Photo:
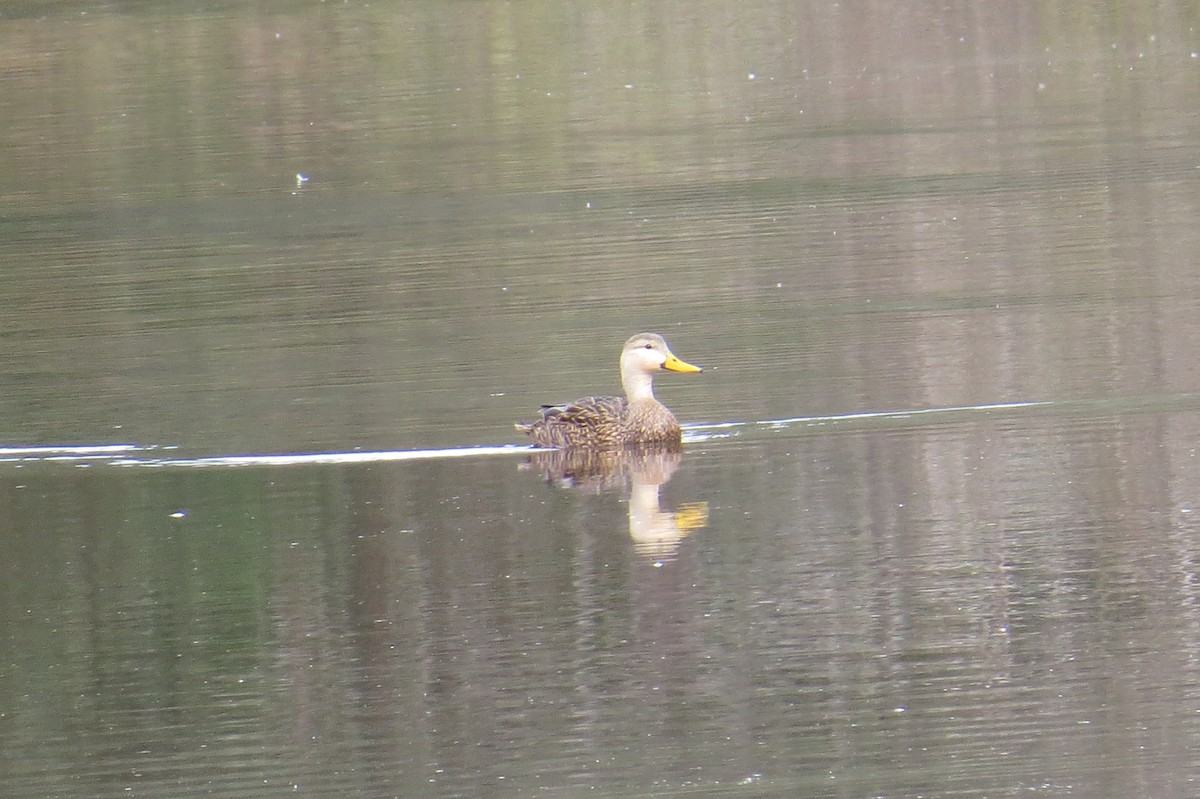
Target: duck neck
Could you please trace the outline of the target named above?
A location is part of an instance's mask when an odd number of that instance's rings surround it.
[[[653,385],[653,379],[651,373],[627,366],[622,371],[622,383],[628,401],[633,402],[641,400],[654,400]]]

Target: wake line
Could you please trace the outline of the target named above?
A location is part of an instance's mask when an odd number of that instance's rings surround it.
[[[373,463],[445,458],[514,454],[532,451],[532,446],[505,445],[440,449],[309,453],[223,456],[192,458],[145,459],[129,458],[115,460],[111,463],[118,466],[185,467],[197,468],[260,466],[274,466]]]
[[[0,463],[71,463],[81,466],[96,464],[131,467],[199,467],[279,466],[315,464],[350,464],[515,454],[533,451],[532,447],[525,445],[512,445],[410,450],[230,455],[192,458],[175,457],[168,454],[180,448],[173,445],[166,446],[123,444],[106,445],[78,445],[23,447],[0,447]]]
[[[76,461],[99,460],[110,461],[115,458],[139,451],[151,451],[159,448],[128,444],[113,444],[109,445],[78,445],[23,447],[0,447],[0,462],[43,461]]]
[[[1051,406],[1059,403],[1052,401],[1023,401],[1017,402],[929,408],[860,412],[841,414],[792,417],[751,422],[731,422],[688,424],[683,426],[685,441],[702,441],[736,434],[738,428],[753,426],[780,429],[798,425],[811,426],[851,421],[878,419],[905,419],[917,416],[971,412],[981,412]],[[697,435],[688,435],[694,431]]]
[[[0,447],[0,463],[64,462],[84,466],[95,464],[130,467],[215,468],[308,465],[337,465],[521,454],[538,450],[528,445],[506,445],[407,450],[232,455],[189,458],[172,456],[180,447],[173,445],[108,444],[23,447]],[[749,422],[727,422],[684,425],[684,441],[695,443],[737,436],[740,429],[750,427],[777,430],[799,425],[809,426],[870,419],[902,419],[928,415],[1011,410],[1062,404],[1054,401],[1024,401],[1006,403],[850,413],[846,414],[795,417]]]
[[[902,410],[867,412],[826,416],[797,417],[774,420],[763,420],[755,423],[764,426],[784,426],[793,424],[816,423],[869,419],[901,419],[923,415],[958,413],[976,411],[991,411],[1050,406],[1057,403],[1050,401],[1024,401],[1017,402]]]

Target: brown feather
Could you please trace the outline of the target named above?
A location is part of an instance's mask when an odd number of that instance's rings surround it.
[[[530,424],[518,424],[515,428],[531,437],[535,446],[565,448],[613,448],[636,444],[654,444],[678,446],[681,440],[681,431],[676,418],[665,406],[653,399],[630,402],[621,397],[606,396],[602,397],[585,397],[563,406],[543,406],[542,418]]]

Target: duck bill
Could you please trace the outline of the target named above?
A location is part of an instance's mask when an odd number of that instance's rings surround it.
[[[663,364],[662,368],[671,371],[683,373],[692,373],[703,372],[702,368],[685,362],[672,354],[669,354],[666,361]]]

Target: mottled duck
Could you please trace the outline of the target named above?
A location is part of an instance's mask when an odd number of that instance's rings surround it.
[[[702,372],[701,368],[682,361],[672,353],[662,336],[650,332],[632,336],[624,345],[620,359],[620,368],[625,397],[601,396],[586,397],[565,405],[543,405],[540,419],[528,424],[516,423],[516,428],[530,437],[536,447],[610,449],[633,445],[679,447],[682,433],[675,417],[653,394],[653,374],[661,370],[688,373]]]

